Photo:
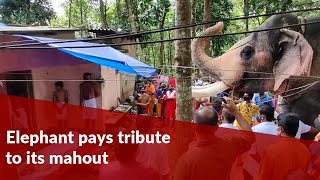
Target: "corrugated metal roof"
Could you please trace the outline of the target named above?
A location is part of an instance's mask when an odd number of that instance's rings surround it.
[[[56,28],[45,26],[30,26],[24,27],[12,26],[8,26],[4,24],[1,23],[0,26],[0,32],[2,33],[15,34],[19,33],[34,32],[44,32],[61,31],[79,31],[79,29],[73,28]]]
[[[90,32],[102,35],[111,35],[115,34],[124,35],[128,35],[128,37],[136,37],[134,38],[142,37],[142,35],[140,34],[133,34],[127,31],[116,31],[109,29],[88,29],[88,32]]]

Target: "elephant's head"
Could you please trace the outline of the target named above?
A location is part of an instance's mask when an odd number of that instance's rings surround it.
[[[220,83],[216,83],[215,88],[221,90],[230,88],[234,88],[234,93],[273,91],[280,91],[285,88],[287,79],[294,76],[309,75],[312,61],[313,53],[312,48],[303,35],[303,28],[299,26],[286,29],[277,29],[252,33],[252,34],[236,43],[233,47],[221,56],[215,58],[208,56],[205,52],[205,48],[209,44],[210,38],[195,39],[192,43],[192,54],[194,62],[202,69],[208,71],[218,79]],[[292,24],[298,24],[299,20],[295,15],[275,15],[267,19],[257,30],[284,26]],[[220,33],[223,28],[223,23],[219,21],[216,25],[205,30],[201,35],[212,35]],[[192,91],[197,92],[196,88]]]

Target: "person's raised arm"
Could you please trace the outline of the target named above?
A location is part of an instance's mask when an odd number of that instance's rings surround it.
[[[242,115],[239,111],[238,108],[233,100],[228,98],[225,98],[227,103],[228,104],[224,104],[224,106],[237,120],[242,130],[251,131],[252,131],[251,127],[250,126]]]
[[[136,100],[135,99],[135,104],[140,106],[143,105],[145,104],[140,103]]]

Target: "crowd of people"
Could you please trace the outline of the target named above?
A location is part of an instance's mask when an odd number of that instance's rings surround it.
[[[225,98],[230,95],[229,92],[224,92],[214,97],[198,99],[195,99],[195,116],[193,120],[194,123],[216,126],[235,130],[239,130],[277,136],[286,137],[285,139],[267,146],[251,136],[242,134],[243,131],[239,131],[240,136],[236,136],[223,142],[217,140],[213,143],[211,135],[223,135],[222,131],[212,132],[209,137],[207,132],[197,132],[197,140],[190,145],[188,150],[180,159],[178,163],[174,178],[179,180],[190,179],[212,179],[217,178],[217,174],[214,170],[210,175],[207,165],[211,164],[211,169],[215,168],[215,163],[222,167],[221,162],[224,162],[224,170],[219,170],[220,174],[225,174],[219,179],[230,179],[233,172],[233,177],[239,177],[240,173],[243,179],[287,179],[291,177],[298,179],[307,179],[314,175],[314,170],[310,170],[311,154],[307,147],[293,139],[300,139],[302,135],[307,134],[317,137],[315,139],[317,142],[320,136],[316,134],[319,133],[320,115],[315,121],[314,127],[303,123],[297,114],[290,113],[286,105],[281,104],[281,97],[275,98],[271,96],[268,92],[251,94],[245,93],[242,98],[235,100],[229,98],[226,102]],[[168,90],[163,83],[157,90],[146,92],[149,96],[154,93],[156,100],[157,110],[156,116],[168,118],[165,113],[175,111],[175,105],[171,106],[168,102],[167,106],[162,106],[166,101],[175,98],[169,94],[174,90],[171,86]],[[222,156],[217,157],[218,147],[223,147],[221,154],[233,154],[222,159]],[[151,89],[147,86],[152,86],[150,80],[142,91]],[[316,160],[316,164],[320,167],[319,160]],[[204,140],[211,142],[209,144],[204,143]],[[279,164],[276,168],[272,169],[275,164]],[[164,117],[161,110],[164,107]],[[237,169],[241,169],[241,173],[237,172]],[[289,148],[295,147],[294,151]],[[217,143],[223,143],[218,146]]]
[[[156,116],[160,118],[164,118],[170,120],[175,120],[176,116],[175,117],[176,105],[176,97],[175,84],[174,82],[170,82],[167,84],[163,82],[160,83],[158,88],[156,88],[152,80],[147,80],[146,83],[138,88],[138,92],[136,96],[135,97],[135,104],[137,107],[137,114],[144,115],[152,116]]]
[[[219,127],[210,129],[202,128],[196,129],[195,139],[189,146],[188,150],[177,161],[172,178],[176,180],[207,179],[255,179],[259,180],[266,179],[307,179],[320,176],[320,160],[303,144],[298,141],[303,134],[312,134],[317,142],[320,136],[316,136],[320,129],[320,115],[315,121],[314,126],[304,124],[298,115],[289,112],[286,106],[279,102],[267,92],[250,94],[246,93],[239,99],[234,99],[228,91],[207,98],[194,99],[194,116],[193,123]],[[117,163],[113,162],[109,165],[100,169],[100,178],[123,179],[128,175],[134,179],[169,179],[169,168],[166,147],[158,146],[126,144],[116,148]],[[135,99],[138,115],[152,116],[172,120],[176,120],[176,94],[174,81],[166,83],[162,82],[157,85],[151,80],[147,80],[143,85],[139,87]],[[95,84],[90,81],[85,81],[81,86],[81,106],[92,106],[91,100],[100,95],[96,91]],[[63,102],[59,108],[63,109],[63,103],[68,103],[68,93],[63,87],[63,82],[55,82],[56,90],[53,94],[53,102]],[[260,137],[252,132],[283,137],[279,140],[271,143],[263,143],[265,136]],[[84,74],[84,80],[90,79],[92,75]],[[233,130],[227,134],[225,130]],[[147,133],[151,129],[145,128]]]
[[[251,94],[245,93],[242,98],[234,100],[239,111],[251,127],[254,132],[263,133],[273,135],[277,135],[276,128],[276,119],[279,114],[285,112],[289,112],[286,106],[281,103],[281,97],[276,98],[271,96],[268,92],[258,93]],[[137,107],[137,114],[160,117],[170,120],[175,120],[176,104],[176,98],[175,83],[170,82],[166,83],[162,82],[156,87],[152,80],[147,80],[143,86],[140,86],[137,94],[135,98],[135,103]],[[220,120],[223,116],[223,97],[227,97],[230,96],[230,92],[226,91],[217,95],[207,98],[193,99],[194,103],[194,111],[198,110],[200,107],[209,106],[213,108],[218,114]],[[314,135],[320,131],[320,118],[314,119],[314,127],[306,124],[299,120],[299,128],[296,137],[300,138],[302,134],[309,133]],[[231,122],[223,121],[225,122],[219,126],[224,126],[236,129],[241,129],[239,122],[236,120]]]
[[[202,105],[195,111],[194,116],[193,123],[200,126],[195,128],[195,138],[189,145],[187,151],[182,154],[175,163],[171,178],[177,180],[208,179],[241,179],[245,180],[250,179],[262,180],[271,179],[319,179],[320,171],[320,160],[317,155],[313,155],[314,151],[298,140],[302,134],[307,132],[312,133],[319,132],[314,128],[302,123],[298,115],[284,111],[280,108],[276,111],[273,104],[269,103],[253,104],[252,99],[254,95],[245,94],[240,103],[236,104],[232,98],[224,97],[222,101],[214,100],[209,103]],[[131,144],[133,145],[120,145],[119,148],[123,148],[122,156],[126,155],[126,159],[119,158],[116,163],[111,163],[106,167],[100,169],[100,179],[112,178],[113,179],[121,179],[122,175],[127,174],[133,179],[169,179],[168,172],[169,174],[168,156],[165,152],[166,147],[153,147],[150,145],[143,146]],[[255,94],[256,96],[260,95],[259,99],[265,99],[264,94]],[[272,135],[278,138],[271,138],[260,133]],[[130,156],[127,151],[130,147],[132,150]],[[252,119],[257,119],[256,126]],[[144,123],[151,122],[147,118]],[[214,125],[217,128],[209,128]],[[255,134],[251,132],[259,132],[259,134]],[[274,115],[278,110],[278,115]],[[244,109],[242,112],[240,106]]]

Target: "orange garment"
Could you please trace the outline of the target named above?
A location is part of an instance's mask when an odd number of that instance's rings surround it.
[[[156,109],[157,117],[163,117],[163,113],[161,112],[163,112],[164,104],[164,100],[162,99],[158,99],[157,108]]]
[[[253,133],[247,132],[240,132],[240,134],[236,136],[231,136],[230,134],[221,138],[215,137],[208,139],[202,139],[192,142],[189,146],[188,151],[181,156],[177,163],[176,168],[174,180],[212,180],[216,179],[221,180],[230,180],[230,172],[233,164],[237,156],[242,153],[250,149],[251,145],[254,141]]]
[[[255,126],[259,124],[260,123],[256,120],[258,119],[254,119],[252,126]]]
[[[154,85],[150,84],[151,85],[147,85],[145,89],[145,91],[149,96],[149,100],[150,104],[147,107],[147,113],[149,116],[153,116],[154,101],[155,97],[155,91],[156,93]]]
[[[138,103],[146,104],[151,102],[149,102],[150,99],[148,95],[146,94],[144,94],[140,96],[137,100]],[[139,105],[138,106],[138,114],[147,114],[147,107]]]
[[[285,138],[280,140],[276,143],[270,146],[266,149],[265,153],[262,158],[260,165],[260,169],[258,175],[255,180],[264,180],[275,179],[273,180],[287,179],[289,175],[297,171],[306,172],[307,170],[308,163],[310,159],[310,154],[307,148],[295,138]]]

